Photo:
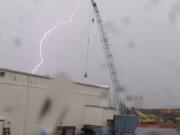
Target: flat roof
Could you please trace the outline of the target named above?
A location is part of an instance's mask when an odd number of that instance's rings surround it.
[[[107,85],[98,85],[85,83],[79,82],[74,81],[74,83],[79,85],[92,87],[96,88],[109,89],[109,86]]]
[[[115,108],[111,107],[102,106],[92,105],[85,105],[85,107],[92,107],[105,109],[116,110]]]
[[[21,71],[11,70],[13,69],[0,68],[0,71],[7,72],[9,72],[21,74],[25,75],[32,76],[45,79],[51,79],[51,77],[50,76],[46,76],[34,74]]]
[[[10,72],[24,75],[38,77],[38,78],[49,79],[53,79],[53,78],[49,76],[45,76],[36,74],[29,73],[21,71],[11,70],[13,69],[0,68],[0,73],[1,71],[6,72]],[[73,81],[73,83],[84,86],[87,86],[96,88],[109,89],[109,86],[107,85],[99,85],[84,83],[76,81]]]

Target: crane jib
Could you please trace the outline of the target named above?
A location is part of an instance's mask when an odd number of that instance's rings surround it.
[[[96,2],[93,0],[91,0],[94,10],[95,15],[97,22],[98,27],[100,36],[101,37],[101,41],[103,46],[103,49],[105,56],[109,71],[110,76],[113,86],[114,90],[113,88],[114,95],[113,93],[114,97],[112,98],[115,99],[116,104],[118,105],[118,109],[123,113],[127,110],[127,108],[125,104],[126,103],[123,103],[122,99],[121,99],[116,95],[120,93],[118,92],[123,92],[123,87],[122,87],[118,77],[116,66],[115,66],[113,57],[111,51],[109,42],[105,31],[104,28],[103,22],[100,15]]]

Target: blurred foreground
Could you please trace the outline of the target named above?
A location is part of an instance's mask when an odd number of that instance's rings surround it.
[[[136,130],[136,134],[134,135],[179,135],[180,133],[176,131],[178,130],[174,129],[166,129],[152,128],[139,128]]]

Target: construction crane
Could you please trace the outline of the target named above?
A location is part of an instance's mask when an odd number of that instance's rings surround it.
[[[119,92],[119,94],[124,91],[124,88],[122,86],[118,77],[116,66],[115,66],[113,57],[111,51],[110,44],[107,37],[104,27],[103,22],[101,17],[96,3],[95,0],[91,0],[93,6],[96,19],[100,36],[103,47],[104,52],[105,56],[109,71],[110,76],[112,81],[113,87],[113,98],[115,102],[118,106],[118,108],[121,114],[126,114],[127,110],[127,108],[124,102],[120,98],[118,94]],[[115,108],[115,105],[114,106]]]

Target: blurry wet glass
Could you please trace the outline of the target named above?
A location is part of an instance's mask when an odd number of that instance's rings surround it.
[[[127,45],[128,49],[134,49],[136,46],[135,42],[131,41],[130,42],[129,41]]]
[[[161,1],[159,0],[150,0],[150,1],[152,5],[156,5]]]
[[[49,98],[47,98],[44,103],[41,109],[39,114],[39,118],[38,119],[40,120],[46,116],[50,111],[52,107],[52,100]]]
[[[170,12],[169,17],[171,24],[179,29],[180,29],[180,3],[175,3],[172,7]]]
[[[13,43],[14,41],[14,45],[17,47],[21,46],[22,45],[22,41],[19,37],[15,37]]]
[[[131,19],[128,17],[123,17],[122,20],[123,25],[130,25],[131,23]]]
[[[105,70],[107,68],[107,64],[104,62],[105,63],[101,63],[99,66],[101,70]]]
[[[105,27],[107,31],[113,34],[119,34],[120,32],[119,28],[117,27],[113,21],[109,21],[105,23]]]

